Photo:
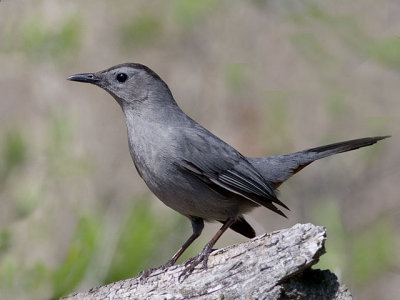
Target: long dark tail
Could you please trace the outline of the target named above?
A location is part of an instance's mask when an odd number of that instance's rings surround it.
[[[327,145],[309,149],[294,153],[276,156],[272,156],[263,158],[248,158],[249,162],[253,165],[266,180],[273,183],[277,187],[290,177],[314,161],[326,157],[336,154],[353,150],[372,145],[381,140],[391,136],[379,136],[377,137],[371,137],[352,140]]]

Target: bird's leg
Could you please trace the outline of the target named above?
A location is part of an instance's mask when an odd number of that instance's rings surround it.
[[[236,220],[237,219],[233,217],[229,217],[226,221],[210,241],[205,246],[201,252],[195,257],[191,259],[185,264],[185,268],[182,272],[179,277],[179,279],[186,278],[195,268],[198,264],[203,263],[203,268],[207,268],[208,257],[213,250],[212,248],[221,236]]]
[[[199,237],[204,227],[204,222],[202,218],[194,217],[189,217],[191,221],[193,233],[192,234],[188,239],[182,246],[173,256],[168,262],[156,268],[152,268],[141,272],[140,275],[140,280],[147,278],[150,274],[159,269],[164,270],[173,265],[183,253],[192,243],[193,241]]]

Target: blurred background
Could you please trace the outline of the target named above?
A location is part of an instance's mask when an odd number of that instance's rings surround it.
[[[259,234],[307,222],[326,226],[328,231],[327,252],[316,267],[334,271],[358,299],[395,299],[400,292],[400,211],[399,188],[400,179],[399,134],[400,100],[400,3],[394,0],[318,1],[227,1],[208,0],[104,1],[1,0],[0,8],[0,299],[47,299],[137,275],[139,271],[166,262],[191,233],[190,222],[165,206],[151,194],[136,172],[129,155],[124,119],[119,107],[111,97],[99,88],[67,81],[70,74],[98,71],[123,62],[138,62],[149,66],[167,82],[183,110],[200,123],[248,156],[277,155],[349,139],[391,134],[392,138],[370,147],[315,162],[280,187],[280,198],[292,209],[287,220],[261,207],[247,216]],[[216,231],[220,224],[207,224],[204,233],[187,252],[180,262],[198,253]],[[220,241],[218,248],[247,240],[229,230]]]

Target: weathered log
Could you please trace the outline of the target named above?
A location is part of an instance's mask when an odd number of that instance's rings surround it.
[[[200,299],[352,299],[350,292],[345,286],[339,284],[335,275],[329,271],[314,270],[310,267],[318,262],[320,256],[325,253],[326,228],[309,224],[298,224],[290,228],[277,231],[259,236],[244,243],[227,247],[213,252],[210,256],[207,269],[202,269],[200,264],[187,278],[179,280],[179,276],[184,268],[184,265],[173,266],[165,270],[158,270],[152,273],[146,280],[141,282],[139,277],[120,281],[66,297],[65,299],[187,299],[195,298]]]

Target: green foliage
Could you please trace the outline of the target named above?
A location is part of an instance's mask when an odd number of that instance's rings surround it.
[[[2,257],[2,258],[0,262],[0,294],[4,294],[7,291],[12,290],[16,288],[16,284],[15,280],[17,269],[17,263],[15,259],[10,255],[9,255]]]
[[[16,233],[12,226],[2,229],[0,233],[0,293],[4,299],[14,299],[29,296],[40,299],[48,297],[50,293],[55,298],[65,295],[77,288],[88,275],[93,274],[93,258],[98,251],[101,240],[104,233],[103,221],[95,210],[85,214],[81,215],[65,257],[57,267],[47,265],[47,261],[37,260],[30,261],[19,259],[18,254],[14,253],[16,247],[20,247],[14,237]],[[57,202],[67,200],[70,195],[74,195],[74,188],[78,188],[82,178],[89,174],[90,164],[88,159],[78,156],[71,151],[71,146],[74,142],[74,134],[75,130],[71,118],[65,113],[51,113],[48,124],[48,131],[41,149],[46,159],[42,162],[44,171],[38,180],[31,179],[27,182],[23,180],[15,182],[2,180],[2,187],[12,198],[11,206],[15,213],[14,219],[26,220],[37,207],[51,198],[53,203],[54,195],[52,191],[57,190]],[[118,232],[118,244],[113,255],[112,263],[105,278],[97,278],[101,283],[113,281],[135,275],[139,271],[144,268],[147,261],[160,248],[159,244],[163,242],[169,229],[176,225],[172,222],[158,222],[147,202],[141,199],[133,206],[132,211],[122,232]],[[27,149],[32,148],[19,129],[14,129],[6,132],[2,138],[1,161],[2,173],[9,174],[18,167],[22,173],[30,165],[35,152],[27,156]],[[50,225],[42,217],[40,220],[30,219],[30,227],[23,235],[28,238],[39,235],[45,239],[55,233],[42,227]],[[45,207],[41,207],[42,214],[52,213]],[[67,183],[71,190],[64,193],[62,189]],[[37,250],[36,245],[31,246]]]
[[[10,52],[12,50],[15,36],[14,32],[15,30],[12,22],[5,20],[3,25],[0,29],[0,34],[2,42],[0,45],[0,50],[2,50],[6,52]]]
[[[175,19],[183,25],[185,29],[189,29],[200,19],[205,15],[213,11],[221,2],[214,0],[205,0],[201,1],[195,0],[173,0],[173,7],[174,11]]]
[[[27,156],[27,146],[22,134],[19,130],[15,129],[11,129],[6,132],[4,136],[3,148],[1,152],[2,156],[2,161],[1,163],[2,167],[1,172],[1,176],[3,179],[14,169],[22,165],[26,162]]]
[[[262,140],[268,140],[268,145],[279,145],[279,147],[283,147],[282,142],[290,135],[291,121],[289,114],[289,108],[290,102],[289,100],[291,95],[289,91],[275,90],[271,90],[265,93],[265,106],[266,116],[265,121],[267,125],[262,127],[265,130],[261,133],[263,134]]]
[[[40,191],[39,187],[37,186],[23,185],[16,193],[15,205],[16,211],[16,216],[21,219],[26,217],[31,214],[40,202],[40,199],[42,199],[43,195]]]
[[[141,199],[135,201],[128,219],[120,235],[117,247],[112,260],[111,267],[104,282],[108,283],[134,276],[140,271],[147,267],[145,264],[148,258],[153,256],[160,244],[165,238],[172,224],[165,220],[159,222],[154,214],[148,204],[148,199]]]
[[[10,247],[11,243],[11,235],[10,231],[6,228],[5,228],[0,231],[0,257],[1,259],[1,255],[7,251]]]
[[[380,63],[388,67],[393,68],[399,71],[400,69],[400,40],[399,36],[395,36],[389,38],[379,39],[375,39],[370,37],[365,39],[360,48],[364,49],[364,51],[367,55],[375,60]]]
[[[244,73],[245,69],[245,65],[241,63],[232,63],[227,66],[226,71],[226,81],[228,85],[228,86],[234,93],[238,92],[242,90],[245,84],[245,77]]]
[[[356,234],[353,235],[351,239],[351,246],[350,263],[351,277],[353,281],[358,284],[366,283],[371,279],[376,277],[376,275],[388,268],[391,264],[396,252],[396,247],[393,238],[397,234],[393,231],[393,227],[386,219],[381,219],[376,222],[368,226]]]
[[[90,160],[78,157],[71,152],[70,144],[73,144],[74,129],[72,120],[66,113],[53,113],[51,116],[49,126],[48,125],[49,130],[46,148],[45,150],[47,154],[48,162],[48,171],[56,178],[62,178],[69,177],[74,178],[81,175],[87,175],[91,168]]]
[[[342,90],[335,90],[337,91],[332,91],[328,97],[325,102],[327,107],[326,111],[332,116],[338,118],[343,118],[348,112],[349,108],[346,101],[346,92]]]
[[[391,68],[398,70],[400,69],[400,39],[397,35],[392,37],[384,38],[376,38],[367,34],[359,24],[354,17],[345,15],[335,14],[330,14],[323,9],[323,5],[320,5],[313,2],[304,2],[303,10],[297,11],[292,11],[292,19],[301,24],[306,28],[315,29],[315,26],[322,28],[334,36],[337,36],[346,46],[351,48],[385,66]],[[295,44],[310,61],[321,63],[330,63],[334,57],[327,52],[309,33],[301,33],[293,36],[292,40]]]
[[[50,117],[48,146],[49,154],[54,155],[59,155],[60,151],[63,154],[69,150],[67,146],[71,141],[73,134],[73,130],[71,121],[68,116],[62,113],[53,113]]]
[[[42,163],[41,174],[38,178],[32,177],[15,181],[6,180],[18,167],[20,174],[32,167],[32,161],[35,156],[34,147],[24,137],[20,129],[7,130],[2,138],[1,161],[1,193],[8,196],[3,199],[10,199],[1,205],[7,205],[14,214],[7,216],[12,220],[26,220],[37,207],[48,199],[54,197],[53,191],[55,186],[60,193],[57,197],[57,201],[63,201],[62,188],[65,184],[65,173],[72,179],[71,183],[77,185],[76,176],[83,174],[81,170],[86,170],[88,165],[87,161],[73,154],[70,146],[73,142],[73,129],[71,119],[65,114],[53,114],[48,127],[49,133],[44,143],[45,159]],[[81,279],[81,274],[84,270],[85,260],[90,258],[96,226],[92,224],[90,219],[86,218],[80,222],[68,256],[62,266],[55,270],[46,265],[44,260],[31,261],[18,258],[21,253],[15,253],[15,249],[19,249],[21,240],[16,239],[22,234],[17,232],[12,224],[8,227],[3,228],[0,233],[0,293],[3,298],[12,299],[24,297],[28,294],[39,299],[49,295],[52,282],[55,295],[60,295],[72,289]],[[39,220],[29,219],[30,226],[24,230],[23,237],[29,239],[33,236],[47,239],[50,232],[48,228],[49,223],[42,218]],[[46,207],[41,207],[41,213],[45,215],[52,212]],[[28,245],[34,249],[41,248],[36,245]]]
[[[87,215],[83,215],[80,219],[73,238],[70,244],[67,256],[63,263],[54,273],[52,277],[53,287],[53,295],[55,299],[70,292],[78,285],[84,276],[93,254],[95,252],[101,228],[101,224],[99,220]]]
[[[26,291],[35,291],[35,295],[47,293],[46,288],[44,283],[49,282],[51,277],[51,272],[43,262],[38,261],[31,267],[26,270],[22,279],[20,283],[19,289]]]
[[[150,14],[140,14],[140,16],[136,17],[129,23],[121,28],[121,40],[123,45],[131,47],[134,46],[141,46],[148,43],[161,34],[162,30],[162,25],[158,17]]]
[[[34,298],[39,299],[55,298],[70,292],[86,281],[93,267],[94,254],[101,256],[99,244],[105,231],[100,211],[91,211],[83,215],[81,206],[72,208],[82,213],[77,225],[71,220],[71,225],[76,227],[71,243],[66,245],[66,256],[56,262],[40,258],[34,259],[30,255],[36,255],[42,242],[46,245],[52,236],[47,230],[51,229],[55,211],[65,209],[71,199],[81,192],[81,183],[92,169],[89,159],[76,154],[72,148],[75,133],[74,122],[66,113],[50,114],[47,130],[39,150],[29,140],[30,136],[19,128],[9,129],[1,134],[0,159],[0,191],[1,201],[12,213],[14,222],[0,229],[0,299]],[[385,68],[400,69],[400,40],[398,36],[376,37],[370,35],[352,15],[341,14],[339,9],[332,13],[325,9],[323,2],[304,1],[295,5],[284,3],[279,11],[291,10],[293,21],[298,25],[289,38],[293,46],[306,62],[316,67],[316,78],[326,79],[328,73],[336,72],[335,76],[328,77],[328,96],[323,100],[329,114],[338,119],[348,112],[346,91],[331,84],[331,79],[345,69],[340,67],[348,61],[341,61],[343,48],[381,65]],[[326,202],[316,208],[313,214],[314,219],[328,228],[327,254],[322,257],[319,267],[343,270],[344,281],[366,284],[390,266],[395,255],[393,224],[382,218],[364,228],[350,233],[345,230],[339,205]],[[157,218],[143,198],[132,207],[121,232],[116,232],[118,242],[106,275],[95,279],[97,284],[110,282],[132,276],[150,264],[157,265],[161,256],[170,256],[187,237],[189,225],[187,220],[177,219],[183,223]],[[86,21],[78,14],[46,19],[44,14],[31,14],[28,7],[22,19],[10,18],[0,26],[1,41],[0,50],[27,69],[38,63],[49,60],[56,63],[72,57],[79,48]],[[206,0],[173,0],[170,7],[164,6],[142,12],[116,29],[122,45],[133,48],[149,46],[164,33],[164,15],[174,18],[179,32],[173,38],[182,39],[180,30],[201,30],[202,22],[223,5],[227,5],[228,1]],[[265,97],[266,115],[262,140],[267,140],[270,146],[279,145],[279,149],[285,148],[284,141],[289,141],[291,124],[290,107],[290,92],[277,90],[268,92]],[[243,92],[247,82],[245,64],[230,64],[226,68],[226,83],[232,93]],[[366,130],[380,134],[387,131],[389,122],[394,122],[388,118],[374,117],[366,120]],[[374,151],[361,151],[359,155],[371,164],[385,146],[377,145]],[[196,255],[203,245],[195,242],[180,260]],[[257,9],[269,9],[268,1],[252,0]],[[178,237],[174,245],[169,245],[172,237],[168,232],[174,232]],[[114,49],[118,57],[118,50],[108,46],[107,51]],[[191,43],[186,35],[184,42]],[[29,59],[20,59],[21,54]]]
[[[327,254],[321,257],[321,259],[317,266],[323,269],[328,269],[333,270],[337,269],[342,270],[346,268],[346,240],[347,234],[345,231],[341,217],[340,209],[338,203],[334,202],[325,202],[322,204],[316,204],[312,213],[313,222],[316,224],[321,224],[327,228],[327,234],[329,237],[326,243]]]
[[[370,224],[364,228],[351,232],[345,232],[338,204],[332,201],[328,205],[317,205],[313,213],[313,218],[315,223],[324,225],[329,230],[327,231],[329,238],[326,245],[327,254],[322,257],[318,265],[319,267],[333,270],[338,269],[343,271],[345,277],[349,277],[351,281],[357,284],[364,284],[388,268],[391,264],[395,256],[396,242],[393,238],[395,235],[392,224],[384,218],[377,219],[374,223]]]
[[[366,124],[364,125],[368,128],[368,132],[372,132],[372,134],[380,135],[383,132],[390,132],[389,126],[391,122],[393,122],[397,121],[396,117],[394,116],[390,117],[386,116],[377,116],[373,117],[369,117],[366,121]]]
[[[335,59],[334,55],[329,52],[320,40],[316,34],[309,32],[304,32],[302,33],[296,33],[291,36],[290,39],[294,46],[303,56],[306,60],[312,64],[320,67],[322,65],[331,65],[331,66],[335,64]]]
[[[52,27],[45,25],[44,21],[41,16],[32,16],[24,20],[20,27],[19,48],[28,55],[41,59],[52,58],[57,58],[59,59],[76,50],[79,46],[82,23],[80,18],[78,15],[74,15],[65,20],[62,24]]]
[[[27,295],[29,295],[29,299],[44,299],[48,293],[47,284],[50,280],[51,275],[50,271],[43,262],[37,262],[32,265],[28,265],[25,261],[21,261],[11,254],[7,254],[0,261],[0,294],[2,299],[27,299]]]

